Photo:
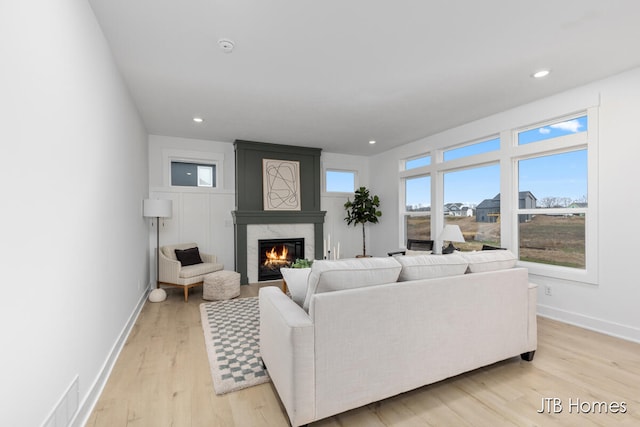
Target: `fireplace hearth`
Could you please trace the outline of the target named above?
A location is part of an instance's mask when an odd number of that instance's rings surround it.
[[[258,281],[274,280],[282,278],[280,268],[289,266],[294,263],[296,259],[305,257],[304,252],[304,238],[284,238],[282,239],[266,239],[258,241]]]

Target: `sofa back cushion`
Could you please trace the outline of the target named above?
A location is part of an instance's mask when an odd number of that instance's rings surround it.
[[[337,260],[317,260],[313,263],[308,280],[307,293],[302,307],[308,312],[311,298],[314,294],[319,293],[378,285],[397,281],[402,267],[394,257],[373,257],[371,258],[360,258]]]
[[[513,268],[517,262],[516,256],[509,250],[484,250],[486,251],[466,252],[461,253],[464,258],[469,262],[469,273],[475,273],[499,270]]]
[[[397,257],[398,262],[403,266],[399,276],[399,281],[407,281],[459,275],[465,274],[469,263],[458,253],[443,255],[425,255]]]

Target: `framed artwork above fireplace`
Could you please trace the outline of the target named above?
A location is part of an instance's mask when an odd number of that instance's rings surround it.
[[[263,159],[263,208],[265,211],[282,210],[299,211],[301,208],[300,185],[300,162],[298,161],[267,159]]]

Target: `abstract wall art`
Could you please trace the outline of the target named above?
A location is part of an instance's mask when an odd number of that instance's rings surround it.
[[[263,197],[264,201],[263,206],[264,210],[301,210],[300,195],[300,161],[294,161],[267,159],[263,159]]]

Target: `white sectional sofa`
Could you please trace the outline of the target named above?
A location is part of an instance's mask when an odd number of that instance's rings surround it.
[[[399,394],[474,369],[516,356],[531,361],[537,345],[535,285],[529,284],[527,269],[514,267],[516,258],[508,251],[484,251],[479,253],[354,259],[315,262],[309,274],[306,297],[301,307],[276,287],[261,288],[259,295],[260,317],[260,351],[266,367],[293,426],[298,426]]]

